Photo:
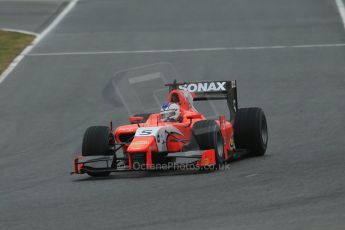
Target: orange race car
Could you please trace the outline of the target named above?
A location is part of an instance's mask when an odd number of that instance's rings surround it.
[[[149,114],[139,114],[129,117],[129,124],[122,125],[113,130],[112,123],[108,126],[93,126],[88,128],[84,135],[82,146],[82,154],[74,160],[74,174],[87,174],[94,177],[107,176],[112,172],[120,171],[147,170],[165,170],[185,168],[204,169],[218,169],[229,160],[245,153],[251,156],[261,156],[265,154],[268,140],[267,124],[265,114],[261,108],[237,108],[237,94],[236,81],[223,81],[180,83],[173,83],[165,85],[169,87],[168,102],[163,104],[160,112]],[[224,115],[220,115],[217,119],[208,119],[194,108],[193,101],[226,100],[230,113],[230,120],[226,119]]]

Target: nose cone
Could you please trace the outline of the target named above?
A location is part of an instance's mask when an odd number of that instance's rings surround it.
[[[157,147],[155,142],[155,138],[154,136],[151,136],[147,137],[135,137],[128,147],[127,152],[131,153],[138,152],[147,152],[150,147],[151,149],[149,150],[153,151],[157,150]]]

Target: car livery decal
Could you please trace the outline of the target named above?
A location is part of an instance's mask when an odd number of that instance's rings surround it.
[[[136,141],[130,144],[134,145],[145,145],[149,143],[148,141]]]
[[[220,82],[216,81],[218,82],[206,82],[192,83],[181,85],[179,85],[179,89],[184,90],[186,90],[190,92],[215,92],[226,91],[226,82]]]
[[[168,135],[174,133],[181,135],[183,135],[178,129],[173,126],[159,126],[157,127],[144,127],[138,128],[135,134],[136,138],[137,137],[154,136],[155,138],[158,149],[158,151],[167,151],[166,140]]]

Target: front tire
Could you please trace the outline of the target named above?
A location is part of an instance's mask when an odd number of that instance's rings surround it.
[[[193,125],[192,132],[192,143],[194,139],[194,141],[198,145],[200,150],[214,149],[215,150],[216,162],[215,169],[219,169],[224,162],[224,139],[222,136],[220,128],[218,124],[213,120],[203,120],[197,122]]]
[[[109,127],[105,126],[92,126],[87,129],[84,135],[82,147],[82,156],[94,156],[109,155],[113,155],[113,151],[110,148],[111,146],[114,142],[114,138],[110,131]],[[87,172],[87,174],[93,177],[102,177],[109,176],[110,172]]]
[[[263,156],[266,152],[268,140],[268,136],[267,123],[265,115],[261,108],[240,108],[236,113],[234,124],[234,136],[235,144],[236,148],[249,150],[251,156]]]

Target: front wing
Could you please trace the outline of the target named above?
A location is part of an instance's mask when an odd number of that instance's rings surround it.
[[[109,156],[78,156],[74,161],[74,170],[71,174],[97,173],[104,172],[136,171],[147,170],[161,170],[184,169],[194,169],[201,168],[209,166],[213,166],[216,164],[215,151],[213,148],[208,150],[199,150],[180,152],[169,153],[162,157],[163,163],[151,163],[151,165],[143,164],[145,165],[139,164],[135,165],[135,162],[129,162],[127,157],[123,158],[116,158],[115,155]]]

